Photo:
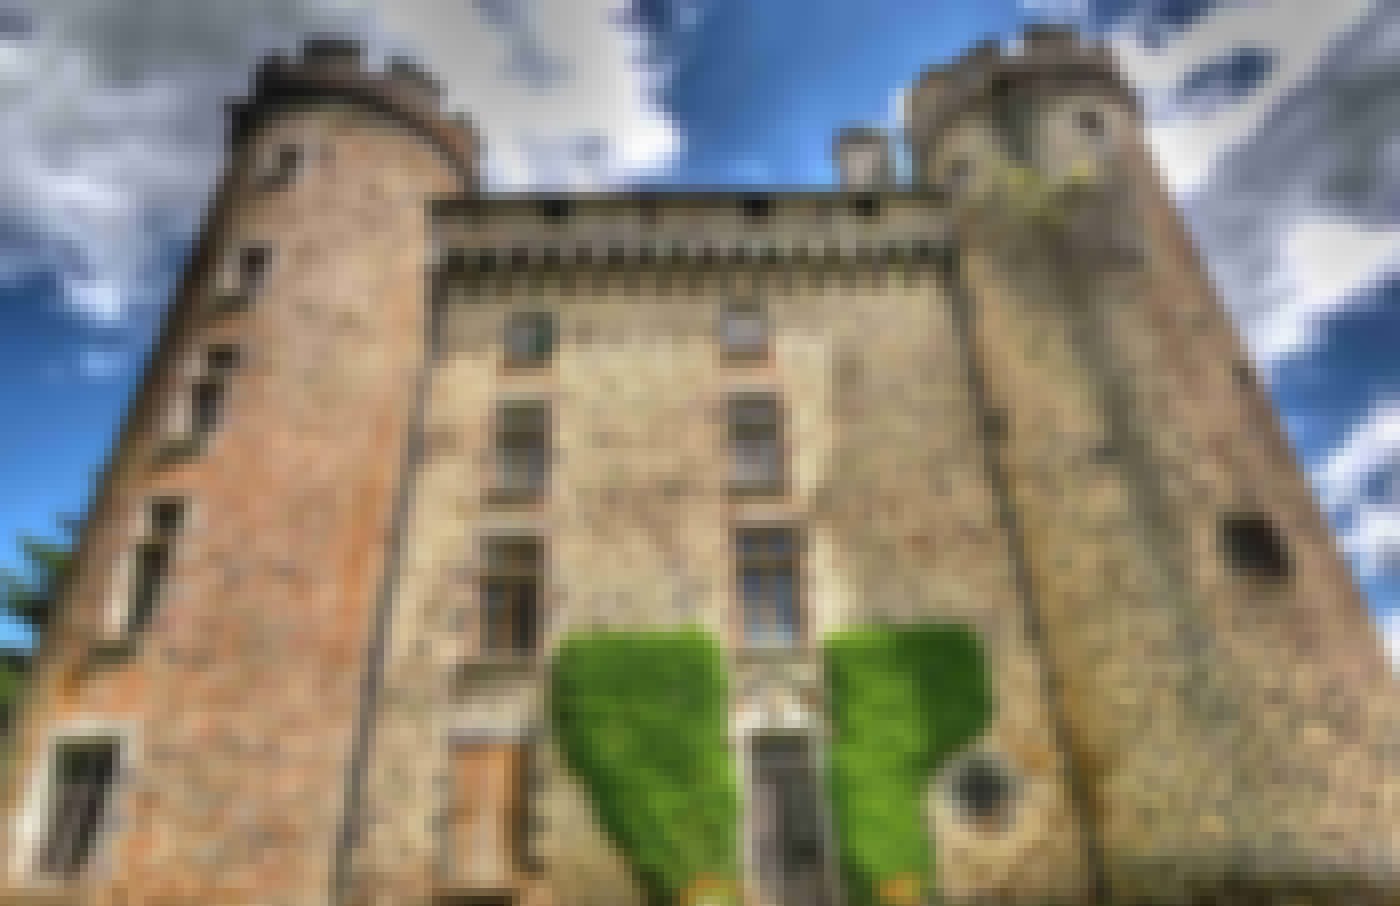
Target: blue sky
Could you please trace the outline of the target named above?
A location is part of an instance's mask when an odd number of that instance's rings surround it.
[[[305,34],[344,29],[363,36],[375,53],[414,53],[446,80],[451,105],[474,116],[487,135],[492,186],[823,185],[831,183],[830,138],[837,126],[856,121],[899,127],[899,93],[925,65],[943,62],[983,36],[1010,36],[1029,20],[1068,20],[1109,39],[1143,98],[1163,173],[1201,243],[1209,266],[1273,392],[1295,443],[1384,631],[1400,639],[1400,323],[1400,5],[1369,0],[683,0],[254,0],[206,4],[179,0],[0,0],[0,409],[0,567],[19,563],[12,541],[19,533],[51,534],[56,514],[81,512],[128,402],[222,159],[222,99],[240,94],[260,53],[293,47]],[[18,628],[0,625],[0,645],[26,642]]]

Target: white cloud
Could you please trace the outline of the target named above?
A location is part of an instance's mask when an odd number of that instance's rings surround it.
[[[1254,353],[1272,363],[1305,352],[1316,340],[1325,321],[1355,302],[1358,295],[1400,268],[1400,228],[1381,229],[1337,218],[1311,217],[1290,224],[1282,240],[1281,273],[1275,276],[1276,284],[1293,302],[1277,306],[1255,319],[1251,336]]]
[[[1317,470],[1315,477],[1323,503],[1334,516],[1342,518],[1351,525],[1343,534],[1343,545],[1356,560],[1362,573],[1369,577],[1400,572],[1400,398],[1380,400]],[[1378,497],[1367,493],[1368,484],[1390,475],[1389,492]]]
[[[224,152],[224,101],[245,94],[252,65],[269,50],[294,50],[299,39],[311,33],[346,32],[366,38],[373,60],[390,48],[414,51],[446,82],[451,106],[477,119],[485,134],[496,185],[558,184],[595,186],[615,183],[665,165],[681,145],[679,130],[652,97],[666,73],[638,62],[650,48],[644,35],[614,23],[621,2],[590,0],[249,0],[237,3],[192,3],[187,0],[32,0],[32,33],[0,40],[0,145],[6,152],[0,175],[0,282],[9,283],[39,275],[55,276],[71,309],[100,325],[125,324],[136,306],[161,304],[169,285],[169,243],[190,239],[213,187]]]
[[[1248,140],[1281,100],[1311,74],[1337,37],[1375,7],[1375,0],[1334,0],[1325,4],[1309,0],[1253,0],[1249,2],[1221,4],[1160,51],[1148,47],[1123,28],[1111,40],[1124,71],[1154,106],[1163,104],[1183,78],[1199,66],[1241,47],[1264,47],[1275,53],[1276,66],[1271,75],[1260,83],[1246,103],[1221,105],[1208,115],[1189,117],[1168,115],[1155,118],[1149,129],[1150,140],[1174,191],[1184,195],[1203,187],[1218,156]]]
[[[379,14],[391,34],[402,37],[448,85],[450,105],[469,113],[483,131],[493,184],[504,187],[545,184],[578,188],[597,188],[622,183],[665,167],[681,148],[681,134],[656,98],[667,74],[663,68],[642,63],[649,56],[646,35],[619,24],[628,4],[622,0],[519,0],[510,4],[449,2],[442,0],[396,0],[381,5]]]

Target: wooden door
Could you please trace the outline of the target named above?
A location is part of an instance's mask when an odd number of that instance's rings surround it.
[[[523,769],[523,746],[516,742],[488,743],[460,745],[454,751],[454,791],[455,795],[453,852],[458,880],[474,887],[488,888],[508,886],[516,880],[519,863]]]

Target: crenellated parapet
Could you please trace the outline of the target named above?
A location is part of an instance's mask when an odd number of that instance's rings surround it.
[[[916,150],[930,147],[953,121],[967,113],[988,112],[1011,95],[1027,99],[1079,92],[1107,95],[1136,111],[1140,108],[1137,95],[1121,74],[1111,50],[1104,42],[1084,39],[1071,27],[1038,24],[1025,29],[1017,46],[1008,46],[996,39],[985,40],[973,46],[953,63],[926,69],[913,86],[908,99],[907,117],[910,142]]]
[[[372,70],[367,64],[363,44],[351,38],[323,37],[305,40],[297,57],[278,54],[266,56],[255,71],[250,97],[230,105],[231,125],[230,142],[236,150],[271,117],[284,110],[327,101],[342,101],[364,106],[391,118],[430,139],[466,177],[469,185],[476,185],[482,149],[478,130],[468,117],[443,110],[444,91],[440,82],[414,61],[393,57],[381,71]]]

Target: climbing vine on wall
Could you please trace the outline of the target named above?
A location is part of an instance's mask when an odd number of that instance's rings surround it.
[[[981,733],[992,717],[993,698],[978,637],[962,626],[867,627],[834,635],[825,645],[828,697],[833,738],[828,777],[848,906],[922,902],[935,876],[924,812],[925,790],[942,763]]]
[[[676,904],[700,886],[717,890],[738,878],[736,862],[739,801],[728,736],[728,692],[723,655],[713,638],[698,629],[666,632],[597,632],[565,638],[558,651],[551,680],[551,713],[562,754],[588,793],[601,826],[621,850],[653,904]]]

